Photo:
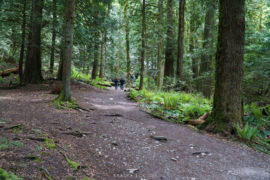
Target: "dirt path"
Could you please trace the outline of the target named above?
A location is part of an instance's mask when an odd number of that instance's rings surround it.
[[[118,91],[101,91],[86,85],[77,85],[73,90],[73,95],[80,105],[90,111],[65,111],[55,109],[50,102],[55,97],[48,94],[50,88],[49,84],[41,86],[30,86],[16,90],[0,90],[0,122],[4,123],[4,127],[0,128],[0,137],[7,137],[22,143],[23,147],[15,147],[11,149],[0,150],[0,166],[28,179],[45,179],[48,175],[56,179],[65,179],[69,176],[78,177],[92,177],[98,180],[144,180],[179,180],[186,179],[219,180],[226,179],[230,180],[237,179],[270,179],[270,157],[227,141],[218,139],[212,136],[199,134],[191,129],[157,119],[146,113],[141,111],[137,104],[129,100],[124,92]],[[44,143],[29,139],[29,137],[38,137],[47,133],[49,138],[55,141],[56,149],[48,149]],[[72,169],[61,152],[81,165],[79,170]],[[7,126],[22,124],[22,132],[15,132]],[[166,142],[155,141],[149,136],[163,136],[167,138]],[[82,138],[67,134],[76,131],[83,132]],[[31,161],[30,156],[40,157],[40,161]]]

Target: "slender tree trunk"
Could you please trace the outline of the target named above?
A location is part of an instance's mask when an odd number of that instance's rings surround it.
[[[105,74],[105,70],[106,54],[106,49],[107,35],[107,31],[105,30],[102,36],[102,42],[101,55],[100,70],[99,76],[100,78],[104,78]]]
[[[158,72],[157,83],[157,89],[160,91],[163,85],[164,69],[164,52],[163,54],[164,48],[164,42],[163,31],[164,21],[163,16],[164,12],[163,5],[163,0],[159,0],[158,5],[158,12],[159,10],[158,20],[160,23],[158,30],[158,48],[157,65]]]
[[[59,63],[57,76],[57,80],[62,80],[63,70],[63,49],[64,48],[60,47],[60,58]]]
[[[107,29],[104,29],[104,30],[102,38],[102,51],[101,56],[102,56],[100,64],[100,71],[99,76],[100,78],[104,78],[105,74],[105,70],[106,58],[106,52],[107,44],[106,46],[107,40]],[[108,19],[110,15],[110,6],[112,5],[108,4],[106,19]]]
[[[27,0],[23,0],[23,15],[22,28],[22,32],[21,39],[22,39],[20,52],[19,67],[19,74],[20,84],[22,84],[23,80],[23,64],[25,44],[25,37],[26,21],[26,10]]]
[[[94,53],[94,60],[92,74],[92,79],[96,79],[98,71],[98,67],[99,61],[98,63],[99,51],[98,53],[99,49],[99,32],[97,32],[99,31],[95,32],[95,38]]]
[[[174,45],[173,28],[173,0],[167,0],[167,38],[165,54],[165,69],[164,76],[167,77],[173,78],[174,76],[174,58],[173,54],[174,50]]]
[[[127,67],[127,86],[130,87],[131,79],[131,74],[130,70],[131,72],[130,57],[130,52],[129,37],[129,22],[127,16],[128,3],[126,3],[124,7],[124,14],[125,24],[126,40],[126,51]]]
[[[177,65],[177,76],[181,81],[182,79],[182,72],[183,66],[184,48],[184,27],[185,21],[184,23],[185,6],[186,1],[184,0],[180,0],[179,5],[179,13],[178,36],[178,48]]]
[[[64,50],[64,37],[66,36],[64,36],[66,25],[64,22],[62,26],[62,31],[63,33],[61,38],[60,53],[60,57],[58,69],[57,78],[58,80],[62,80],[63,72],[63,66]]]
[[[201,59],[200,72],[200,76],[202,76],[203,77],[201,81],[201,90],[204,96],[208,97],[208,99],[211,95],[211,88],[212,80],[210,76],[210,72],[212,71],[211,66],[213,58],[213,54],[211,52],[213,48],[214,31],[215,19],[216,1],[212,0],[207,5],[207,10],[205,18],[205,25],[203,38],[204,38],[203,48],[205,51],[202,56]]]
[[[149,58],[146,54],[146,67],[147,81],[147,89],[150,89],[150,65]]]
[[[31,11],[32,20],[30,33],[29,48],[27,57],[25,65],[24,80],[25,83],[35,83],[33,84],[40,83],[43,79],[41,73],[41,36],[42,22],[42,18],[43,0],[32,0],[32,13]]]
[[[146,5],[145,0],[143,0],[142,13],[142,24],[141,41],[142,45],[141,50],[141,61],[140,76],[140,80],[139,89],[142,90],[143,88],[144,74],[144,70],[145,48],[145,41],[146,25],[146,19],[145,21],[146,11],[145,13]]]
[[[70,87],[71,67],[72,56],[73,38],[74,16],[75,2],[75,1],[76,0],[66,0],[65,20],[66,28],[65,26],[64,41],[64,47],[63,66],[63,88],[62,92],[60,96],[61,100],[66,101],[70,101],[71,99]]]
[[[194,79],[198,77],[199,73],[199,64],[198,59],[194,57],[194,50],[195,42],[194,35],[193,35],[195,32],[197,28],[196,25],[196,20],[191,17],[190,24],[190,29],[191,33],[190,40],[189,49],[191,56],[192,63],[192,67],[193,77]]]
[[[120,73],[119,75],[120,69],[121,55],[121,37],[120,30],[118,30],[118,56],[117,61],[116,74],[116,78],[120,78],[119,77]]]
[[[230,134],[235,132],[234,125],[237,124],[242,124],[243,118],[243,107],[242,88],[243,66],[244,53],[245,31],[245,0],[220,0],[219,11],[219,25],[218,42],[216,60],[216,79],[214,99],[212,116],[211,120],[209,120],[207,129],[216,132],[221,132],[225,134]]]
[[[57,21],[56,17],[57,19],[56,14],[56,0],[53,0],[53,9],[52,7],[53,13],[53,20],[52,35],[52,41],[51,50],[50,65],[50,73],[53,73],[54,63],[55,46],[56,34],[56,29]]]

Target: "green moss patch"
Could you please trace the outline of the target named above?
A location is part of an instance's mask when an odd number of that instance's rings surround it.
[[[0,141],[0,150],[3,150],[11,148],[12,149],[16,147],[22,147],[23,145],[23,144],[17,141],[10,140],[7,138],[1,138]]]

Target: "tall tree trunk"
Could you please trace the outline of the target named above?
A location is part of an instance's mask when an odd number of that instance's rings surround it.
[[[178,76],[179,80],[182,80],[182,73],[183,65],[184,47],[184,27],[185,21],[184,23],[185,6],[186,1],[184,0],[180,0],[179,5],[179,13],[178,36],[178,48],[177,65],[177,78]]]
[[[174,76],[174,58],[173,54],[174,50],[174,45],[173,28],[173,0],[167,0],[167,38],[165,54],[165,70],[164,75],[165,77],[169,77],[173,78]]]
[[[163,85],[164,69],[164,52],[163,54],[164,48],[164,42],[163,31],[164,21],[163,16],[164,12],[163,5],[163,0],[159,0],[158,5],[158,12],[159,10],[158,20],[160,23],[158,30],[158,48],[157,65],[158,72],[157,81],[157,89],[160,91]]]
[[[145,13],[146,5],[145,0],[143,0],[142,13],[142,24],[141,41],[142,44],[141,49],[141,62],[140,75],[140,79],[139,90],[142,90],[143,88],[144,74],[144,70],[145,48],[145,41],[146,25],[146,19],[145,21],[146,11]]]
[[[71,69],[72,54],[73,40],[73,36],[74,18],[75,0],[66,0],[65,19],[65,24],[66,24],[64,36],[64,45],[63,64],[63,81],[62,79],[63,85],[63,89],[61,94],[60,95],[61,100],[66,101],[71,101],[70,85]]]
[[[26,10],[27,0],[23,0],[23,14],[22,12],[23,18],[22,25],[21,29],[22,27],[22,32],[21,39],[22,39],[20,52],[19,67],[19,74],[20,84],[22,84],[23,80],[23,64],[25,44],[25,35],[26,19]]]
[[[105,72],[106,56],[106,52],[107,44],[106,46],[107,40],[107,29],[105,28],[103,33],[102,40],[102,49],[100,67],[100,71],[99,76],[100,78],[104,78],[105,76]],[[105,18],[106,19],[108,19],[110,15],[111,4],[109,2],[107,10],[107,14]]]
[[[42,22],[42,18],[43,0],[32,0],[32,10],[31,12],[32,20],[30,32],[29,48],[27,57],[25,65],[24,80],[25,83],[39,83],[43,80],[41,72],[41,36]]]
[[[105,69],[106,55],[106,46],[107,36],[107,32],[106,29],[102,35],[102,40],[101,55],[100,70],[99,76],[100,78],[104,78],[105,73]]]
[[[94,60],[92,74],[92,79],[96,79],[98,71],[98,67],[99,61],[98,63],[99,51],[98,53],[99,49],[99,33],[97,30],[95,33],[95,38],[94,53]]]
[[[147,89],[150,89],[150,64],[149,59],[150,59],[147,55],[146,53],[146,67],[147,81]]]
[[[194,79],[198,77],[199,73],[199,64],[198,59],[194,57],[194,50],[195,42],[194,35],[197,28],[196,25],[196,20],[191,17],[190,24],[190,29],[191,33],[189,46],[190,55],[191,53],[192,67],[193,77]]]
[[[205,18],[205,23],[203,39],[204,39],[203,48],[205,51],[203,54],[201,58],[200,71],[200,76],[202,76],[203,77],[201,81],[201,90],[204,96],[205,96],[209,98],[211,95],[211,88],[212,80],[210,76],[210,72],[212,71],[211,66],[213,58],[213,54],[211,52],[213,48],[214,31],[215,19],[216,1],[212,0],[207,4],[207,10]]]
[[[245,0],[220,0],[219,11],[219,25],[218,42],[216,60],[216,79],[214,99],[213,106],[212,118],[209,122],[207,129],[212,131],[219,132],[226,134],[235,133],[234,124],[242,124],[243,118],[243,107],[242,88],[243,66],[244,53],[245,31]]]
[[[52,34],[52,41],[51,50],[50,65],[50,73],[53,73],[54,63],[55,46],[56,34],[56,29],[57,21],[56,17],[57,19],[56,14],[56,0],[53,0],[53,9],[52,7],[53,13],[53,19]]]
[[[126,40],[126,51],[127,67],[127,85],[129,88],[131,81],[131,75],[130,54],[129,36],[129,22],[127,16],[128,3],[126,3],[124,7],[124,14],[125,24]]]
[[[57,78],[58,80],[62,80],[63,72],[63,65],[64,49],[64,37],[66,36],[64,36],[66,25],[64,22],[62,26],[62,31],[63,33],[61,39],[60,52],[60,56],[58,69]]]
[[[120,67],[121,57],[121,37],[120,30],[118,30],[118,56],[117,61],[116,74],[116,78],[119,78]]]

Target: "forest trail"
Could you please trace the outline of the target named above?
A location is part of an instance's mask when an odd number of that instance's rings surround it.
[[[0,90],[0,138],[6,137],[22,143],[23,147],[16,147],[11,150],[0,150],[0,167],[7,169],[27,179],[41,179],[47,176],[51,176],[55,179],[64,179],[68,176],[79,177],[92,177],[97,180],[144,180],[180,180],[184,179],[191,180],[200,179],[204,180],[263,179],[270,179],[270,156],[255,152],[251,149],[242,147],[237,144],[208,135],[200,134],[189,128],[158,119],[140,110],[138,104],[130,101],[125,93],[119,90],[102,91],[87,85],[76,83],[72,90],[73,96],[84,110],[78,111],[73,110],[67,111],[55,109],[51,103],[55,96],[48,93],[53,85],[30,86],[12,90]],[[56,149],[49,149],[44,143],[33,139],[46,134],[55,141]],[[69,158],[80,164],[79,170],[73,170],[67,163],[63,153]],[[163,136],[168,139],[164,142],[155,140],[150,136]],[[13,131],[12,126],[21,124],[21,131]],[[38,157],[41,161],[32,161],[28,157]]]

